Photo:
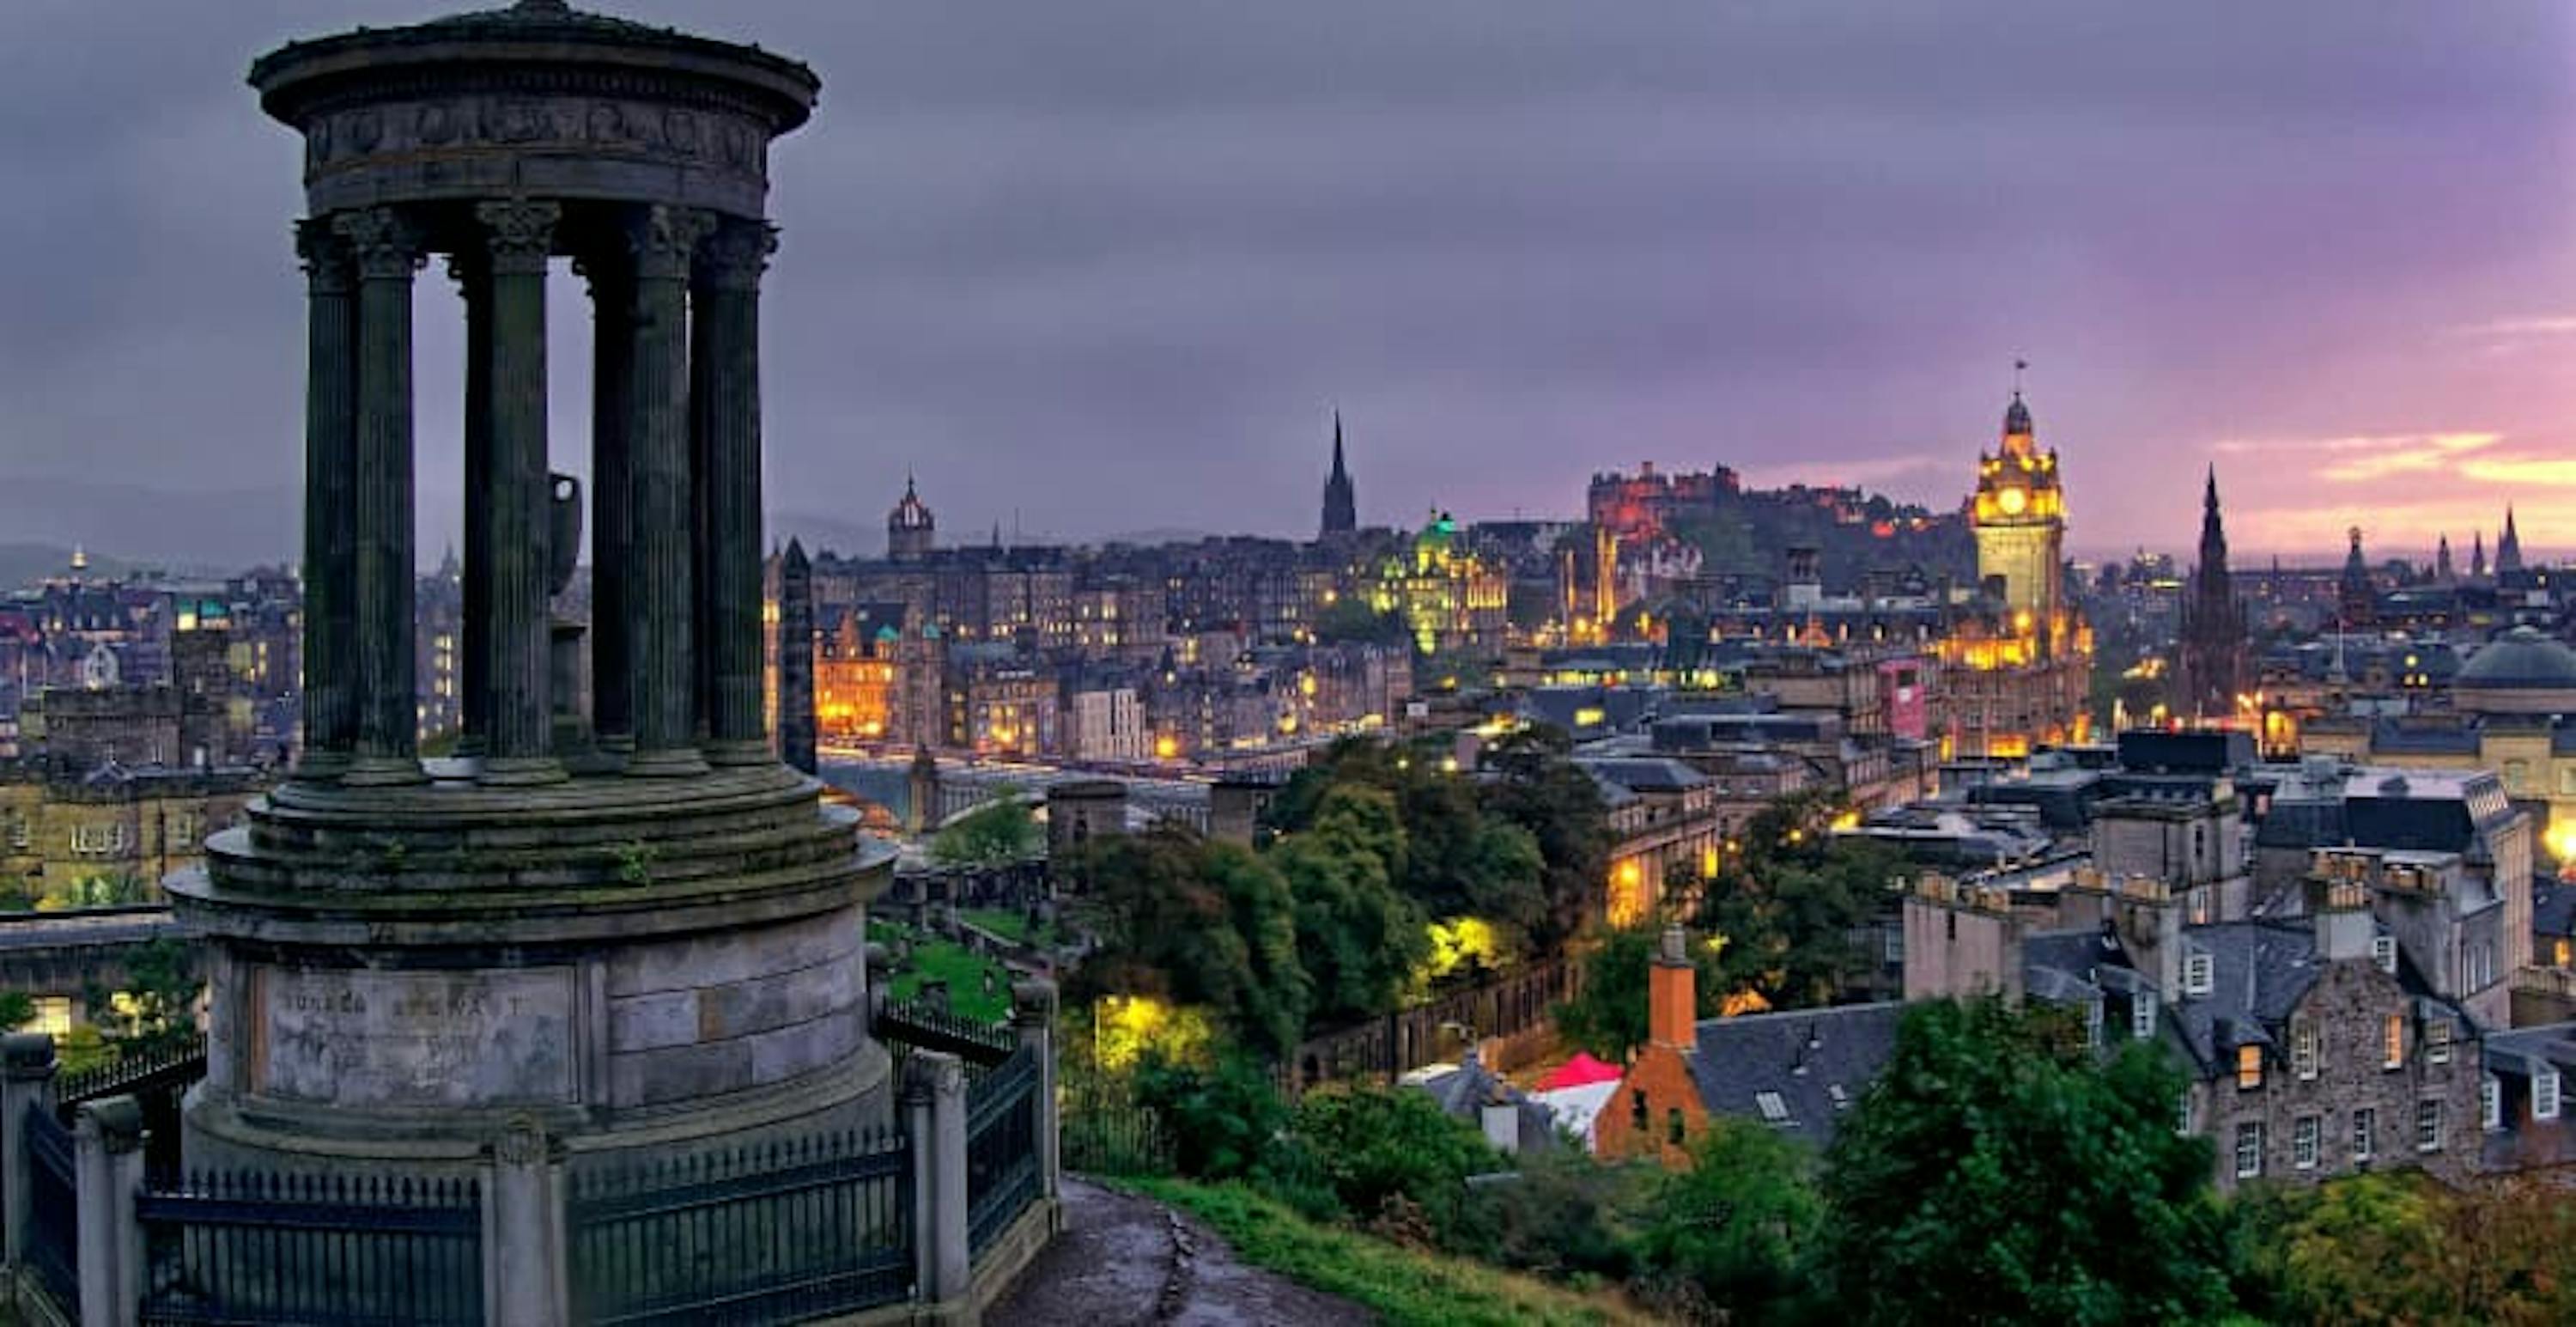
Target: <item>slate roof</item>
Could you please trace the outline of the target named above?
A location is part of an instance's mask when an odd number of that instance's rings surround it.
[[[1637,792],[1676,792],[1703,786],[1709,782],[1708,777],[1678,760],[1654,757],[1585,758],[1578,761],[1598,778],[1603,778]]]
[[[1700,1021],[1689,1064],[1695,1086],[1708,1112],[1757,1121],[1820,1148],[1830,1142],[1841,1113],[1856,1103],[1890,1058],[1905,1005],[1893,1001]],[[1786,1118],[1771,1119],[1762,1108],[1762,1096],[1776,1093]]]
[[[2283,1026],[2323,973],[2328,963],[2317,954],[2313,920],[2304,918],[2285,922],[2234,922],[2185,928],[2186,952],[2206,953],[2212,960],[2212,988],[2207,995],[2189,995],[2165,1005],[2159,1019],[2159,1033],[2179,1041],[2205,1075],[2229,1072],[2235,1048],[2248,1044],[2275,1046],[2274,1029]],[[2424,1017],[2450,1017],[2461,1039],[2477,1035],[2477,1029],[2457,1007],[2429,995],[2412,966],[2401,963],[2398,980],[2416,998]]]
[[[1429,1094],[1444,1113],[1482,1128],[1482,1108],[1497,1091],[1514,1105],[1519,1133],[1519,1150],[1524,1153],[1555,1147],[1559,1141],[1553,1112],[1485,1067],[1472,1053],[1462,1066],[1413,1079],[1411,1085]]]

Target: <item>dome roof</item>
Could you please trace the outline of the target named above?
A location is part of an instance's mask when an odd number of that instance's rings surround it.
[[[2576,651],[2527,625],[2507,632],[2474,653],[2455,679],[2454,687],[2490,690],[2576,690]]]

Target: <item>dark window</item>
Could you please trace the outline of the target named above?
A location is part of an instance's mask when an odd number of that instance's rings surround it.
[[[1641,1132],[1649,1128],[1650,1115],[1646,1092],[1641,1089],[1632,1089],[1631,1113],[1633,1127]]]

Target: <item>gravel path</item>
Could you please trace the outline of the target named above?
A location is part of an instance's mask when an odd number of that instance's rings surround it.
[[[987,1312],[986,1321],[1002,1326],[1065,1324],[1087,1327],[1176,1324],[1182,1327],[1351,1327],[1375,1321],[1364,1308],[1242,1263],[1213,1232],[1166,1207],[1069,1177],[1062,1184],[1067,1229],[1021,1276],[1009,1295]]]

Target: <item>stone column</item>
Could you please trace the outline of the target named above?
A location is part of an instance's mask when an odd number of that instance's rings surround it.
[[[0,1264],[23,1269],[33,1214],[25,1126],[30,1109],[52,1110],[55,1100],[56,1051],[51,1036],[38,1033],[12,1033],[0,1038]]]
[[[633,717],[626,597],[629,573],[628,458],[627,432],[631,413],[631,360],[634,348],[634,273],[621,236],[614,236],[576,261],[576,270],[587,279],[594,313],[593,427],[590,616],[592,731],[601,751],[622,752],[632,749]]]
[[[923,1307],[939,1305],[971,1293],[971,1253],[968,1218],[966,1090],[962,1065],[956,1055],[916,1050],[910,1057],[903,1095],[909,1117],[914,1169],[914,1219],[917,1297]]]
[[[635,747],[626,767],[629,774],[663,776],[702,773],[707,767],[695,745],[694,613],[689,449],[687,290],[695,248],[712,224],[706,213],[654,204],[632,215],[627,236],[636,266],[625,506],[630,526],[630,560],[624,580]]]
[[[411,365],[412,278],[424,258],[419,226],[398,208],[377,207],[335,216],[338,233],[350,243],[358,273],[354,582],[358,729],[355,756],[343,780],[353,784],[409,783],[424,778],[418,764],[414,597],[413,428]]]
[[[705,246],[695,291],[693,375],[696,437],[693,493],[698,514],[702,697],[708,732],[707,758],[719,765],[760,765],[772,760],[763,723],[762,453],[759,375],[759,282],[775,246],[775,231],[764,222],[726,221]]]
[[[465,316],[464,408],[462,418],[464,554],[462,566],[460,642],[457,658],[460,730],[454,753],[465,758],[483,756],[491,722],[490,620],[492,584],[493,517],[491,512],[493,367],[492,268],[478,245],[449,256],[448,272],[458,285]]]
[[[308,279],[308,363],[304,510],[302,691],[303,743],[294,774],[302,780],[327,781],[346,773],[357,738],[354,578],[355,412],[356,383],[354,274],[348,250],[327,218],[299,221],[295,243]]]
[[[141,1232],[135,1216],[135,1196],[143,1180],[143,1116],[139,1104],[128,1095],[80,1105],[75,1126],[75,1171],[81,1327],[117,1327],[138,1322],[141,1284],[145,1272]]]
[[[545,279],[552,237],[562,209],[555,203],[513,200],[479,203],[474,214],[483,232],[490,308],[486,358],[488,461],[483,489],[469,491],[468,508],[483,507],[482,545],[470,549],[468,568],[485,568],[485,658],[481,671],[486,753],[479,777],[484,783],[521,784],[561,781],[566,773],[552,754],[549,602],[551,509],[547,435]]]
[[[1055,1200],[1060,1194],[1060,1127],[1056,1085],[1057,1075],[1053,1036],[1058,1001],[1055,983],[1036,977],[1012,984],[1013,1025],[1020,1045],[1030,1050],[1038,1076],[1033,1092],[1034,1132],[1043,1200]]]

